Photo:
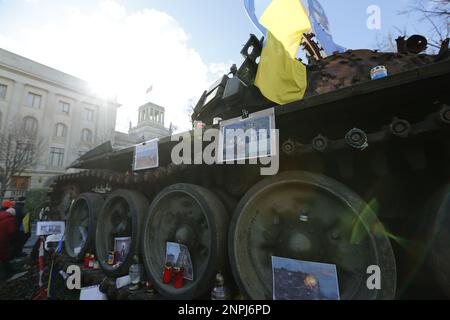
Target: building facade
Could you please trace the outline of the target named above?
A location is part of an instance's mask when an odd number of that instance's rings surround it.
[[[171,130],[166,128],[165,127],[165,108],[162,107],[151,102],[149,102],[139,108],[138,119],[138,123],[136,127],[130,129],[129,134],[130,135],[138,139],[139,142],[152,140],[152,139],[165,137],[171,134]]]
[[[172,135],[171,129],[165,127],[165,108],[150,102],[140,107],[138,113],[138,122],[136,127],[130,127],[128,134],[119,132],[115,133],[114,147],[125,147],[160,138]]]
[[[2,49],[0,49],[0,134],[6,134],[12,124],[20,124],[27,130],[33,131],[37,137],[43,137],[43,146],[35,165],[16,178],[18,187],[34,188],[42,187],[50,177],[63,173],[69,165],[81,155],[97,145],[114,137],[118,104],[115,99],[105,100],[93,94],[87,82],[77,78]]]

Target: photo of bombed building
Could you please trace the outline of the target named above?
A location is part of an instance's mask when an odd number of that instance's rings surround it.
[[[235,300],[294,300],[312,300],[387,300],[448,299],[450,295],[449,269],[450,244],[450,66],[448,0],[409,1],[253,0],[186,3],[182,10],[169,2],[155,1],[133,5],[111,0],[94,7],[79,6],[86,16],[79,25],[91,44],[101,43],[84,62],[90,64],[88,69],[104,76],[104,84],[115,83],[125,112],[117,111],[117,127],[130,129],[122,137],[93,146],[50,181],[47,199],[51,212],[60,212],[67,229],[58,250],[40,250],[46,259],[40,274],[38,260],[40,240],[36,239],[24,263],[5,255],[6,276],[0,287],[0,299],[54,298],[63,300],[75,293],[62,284],[54,294],[50,269],[66,271],[71,264],[80,266],[83,288],[95,287],[103,300],[206,300],[224,297]],[[35,76],[21,82],[1,73],[0,81],[8,90],[0,89],[0,107],[4,120],[5,101],[21,101],[18,115],[35,118],[54,149],[63,143],[54,127],[65,119],[59,97],[73,97],[68,93],[36,90]],[[113,112],[103,112],[104,105],[76,96],[69,109],[78,112],[73,131],[67,131],[66,159],[71,132],[82,135],[83,129],[99,130],[102,125],[113,128]],[[13,221],[11,203],[5,203],[0,220],[3,248],[10,248],[13,238],[4,236]],[[124,250],[122,263],[113,265],[106,263],[121,249],[113,246],[117,237],[129,238],[129,250]],[[7,17],[2,10],[9,2],[0,2],[0,31]],[[55,109],[38,109],[39,102],[53,101]],[[238,158],[227,158],[228,151],[245,150]],[[34,140],[28,136],[17,149],[26,148]],[[152,82],[147,92],[152,98],[136,103]],[[131,112],[136,113],[137,125],[128,125]],[[266,152],[252,155],[252,143]],[[48,161],[61,158],[47,149]],[[96,41],[107,34],[115,41]],[[62,14],[66,12],[55,3],[51,7]],[[25,129],[33,129],[33,121],[26,121]],[[134,281],[133,286],[123,285],[128,277]],[[95,106],[93,116],[85,102]]]
[[[274,300],[339,300],[339,295],[338,280],[336,276],[336,268],[332,265],[320,264],[283,258],[277,257],[272,257],[273,273],[273,288]]]
[[[320,282],[317,282],[317,279],[310,275],[299,271],[293,272],[283,268],[274,270],[274,280],[276,284],[274,291],[276,292],[275,299],[278,300],[293,300],[293,296],[300,300],[322,300],[327,298],[321,293]]]

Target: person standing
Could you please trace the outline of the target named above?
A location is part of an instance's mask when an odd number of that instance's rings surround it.
[[[50,207],[49,207],[46,202],[46,206],[45,204],[44,207],[41,208],[39,215],[39,221],[47,221],[50,211]]]
[[[10,261],[12,258],[12,241],[14,237],[17,230],[17,226],[15,218],[15,209],[11,207],[13,206],[12,202],[8,201],[4,201],[0,210],[0,263],[4,274],[0,274],[0,278],[7,278],[11,275],[12,271],[10,265]]]
[[[120,253],[120,258],[121,262],[124,262],[126,258],[126,248],[125,244],[122,244],[122,247]]]
[[[23,246],[24,246],[31,236],[31,216],[29,212],[26,212],[24,217],[22,221],[24,236],[22,248],[23,251]]]
[[[25,203],[26,197],[20,197],[15,203],[14,208],[16,212],[15,219],[16,217],[16,224],[17,230],[13,245],[13,254],[15,258],[22,256],[22,250],[25,243],[27,239],[25,232],[25,227],[23,222],[26,215],[25,208]]]
[[[44,209],[43,207],[42,207],[39,213],[39,218],[38,216],[39,221],[43,221]]]

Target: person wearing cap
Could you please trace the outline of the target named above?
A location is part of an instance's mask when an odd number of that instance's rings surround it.
[[[7,200],[8,201],[3,201],[2,206],[0,210],[0,262],[1,266],[0,271],[0,278],[8,278],[11,273],[10,262],[12,258],[12,241],[17,229],[15,218],[16,213],[14,208],[12,208],[13,204],[12,202]]]

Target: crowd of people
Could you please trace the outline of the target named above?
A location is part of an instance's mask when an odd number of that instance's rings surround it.
[[[11,276],[12,270],[10,263],[13,260],[25,256],[23,252],[23,247],[31,235],[30,220],[30,214],[25,211],[25,198],[21,197],[16,200],[4,200],[1,205],[0,212],[0,278],[7,278]]]

